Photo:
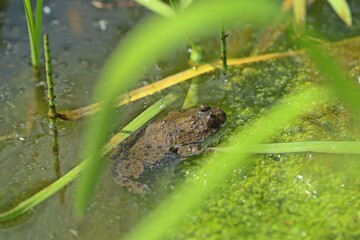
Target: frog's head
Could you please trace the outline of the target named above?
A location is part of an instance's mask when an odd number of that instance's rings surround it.
[[[202,105],[199,106],[199,111],[200,109],[201,114],[205,114],[206,116],[205,122],[208,127],[214,129],[219,129],[226,121],[226,115],[224,111],[219,108],[211,108],[210,106],[202,104]]]

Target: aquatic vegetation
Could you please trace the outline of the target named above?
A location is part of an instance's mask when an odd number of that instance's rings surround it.
[[[26,15],[27,27],[28,25],[29,42],[31,53],[31,61],[34,68],[40,68],[41,63],[40,60],[41,47],[41,43],[42,35],[41,37],[42,25],[42,16],[43,0],[37,0],[36,3],[36,9],[35,16],[33,15],[33,11],[31,5],[31,1],[29,0],[23,0]]]
[[[347,0],[328,0],[327,2],[330,4],[333,9],[342,20],[345,23],[349,26],[353,25],[352,24],[352,17],[349,6],[348,5],[346,1]],[[292,4],[294,9],[294,16],[296,24],[300,25],[304,25],[305,24],[306,12],[306,7],[307,1],[305,0],[298,1],[294,0],[287,1],[285,0],[284,2],[285,8],[288,8],[290,4]]]
[[[50,121],[50,128],[55,129],[56,127],[56,122],[57,114],[55,102],[54,83],[53,84],[52,72],[51,57],[50,53],[49,40],[48,34],[44,34],[44,45],[46,74],[48,90],[48,96],[49,110],[48,114]]]
[[[33,208],[42,202],[47,199],[55,193],[59,191],[68,184],[75,180],[84,169],[86,165],[88,160],[86,159],[63,176],[29,198],[23,201],[13,208],[7,211],[0,214],[0,222],[10,220],[20,216]],[[104,146],[102,150],[102,155],[109,153],[114,147],[127,138],[130,134],[138,129],[152,118],[168,105],[175,101],[177,98],[177,96],[173,94],[169,94],[151,106],[120,131],[111,138]]]
[[[4,221],[18,216],[42,202],[83,173],[77,185],[76,207],[78,212],[84,212],[96,182],[102,163],[99,159],[127,136],[129,132],[122,132],[103,147],[105,141],[109,134],[109,127],[113,120],[113,105],[122,105],[144,97],[188,79],[220,68],[224,65],[222,61],[200,65],[196,68],[177,73],[160,81],[129,92],[143,73],[142,66],[152,64],[172,50],[185,39],[180,29],[201,34],[218,32],[221,18],[228,25],[237,20],[261,23],[268,22],[279,13],[279,9],[266,1],[247,3],[229,0],[204,2],[180,1],[186,7],[174,17],[172,8],[159,1],[137,1],[149,4],[158,12],[173,19],[161,19],[157,17],[147,19],[135,29],[113,53],[102,74],[94,98],[101,101],[96,104],[69,112],[59,113],[60,118],[73,120],[96,113],[88,124],[88,131],[84,138],[85,146],[83,157],[84,161],[50,185],[5,213],[0,214],[0,221]],[[231,66],[271,59],[302,55],[307,51],[325,79],[320,85],[310,83],[292,93],[283,95],[270,109],[260,112],[260,118],[251,120],[245,127],[235,129],[228,142],[223,143],[217,148],[223,150],[231,148],[232,153],[220,151],[210,157],[198,174],[199,178],[195,181],[190,178],[167,198],[127,236],[127,239],[155,239],[164,238],[170,230],[185,217],[188,212],[217,191],[235,170],[249,163],[249,157],[254,152],[282,152],[319,151],[329,153],[358,153],[358,142],[350,141],[339,142],[335,140],[330,142],[304,142],[262,145],[283,130],[284,125],[292,123],[299,117],[310,112],[317,106],[332,97],[340,98],[351,107],[354,113],[360,115],[358,104],[360,99],[359,94],[343,69],[319,47],[309,42],[301,42],[297,45],[305,51],[278,53],[256,56],[243,59],[228,59],[227,65]],[[154,113],[149,114],[148,110],[133,121],[126,129],[133,131],[177,98],[169,95],[165,104],[161,100],[148,109]],[[271,173],[272,169],[255,169],[262,174],[269,172],[278,178],[281,172]],[[243,70],[244,75],[250,75],[258,70],[249,68]],[[229,187],[231,196],[231,191],[240,191],[234,183]],[[245,191],[250,191],[252,186],[244,186]],[[221,208],[227,210],[219,200],[215,205],[220,204]],[[269,196],[270,201],[276,201],[276,197]],[[218,226],[214,223],[213,227],[215,231]],[[223,31],[222,40],[227,34]],[[249,144],[257,149],[249,148]],[[261,17],[257,15],[261,11]]]

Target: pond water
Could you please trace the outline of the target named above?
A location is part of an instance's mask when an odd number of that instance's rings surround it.
[[[360,237],[358,228],[360,203],[360,180],[357,174],[360,169],[358,156],[339,156],[309,153],[305,154],[255,155],[252,164],[235,170],[227,185],[189,216],[184,223],[170,234],[173,239],[197,238],[232,239],[240,234],[245,238],[302,238],[307,239],[330,238],[356,239]],[[48,125],[46,88],[44,79],[36,79],[30,66],[27,29],[22,1],[0,0],[0,128],[0,135],[10,139],[0,142],[0,208],[1,212],[9,209],[46,186],[79,164],[84,121],[59,121],[59,152],[54,151]],[[75,109],[90,104],[93,89],[101,69],[111,52],[136,24],[151,13],[142,7],[131,4],[110,9],[99,9],[88,0],[68,1],[50,1],[45,1],[43,31],[49,33],[55,85],[56,102],[59,109]],[[73,210],[74,188],[72,184],[39,205],[29,213],[13,221],[0,223],[0,239],[118,239],[125,234],[151,210],[155,208],[163,195],[142,197],[128,193],[113,182],[111,160],[105,158],[105,167],[85,217],[81,219],[76,217]],[[217,72],[200,77],[200,102],[216,105],[224,109],[229,119],[223,134],[230,132],[236,127],[241,127],[263,112],[281,97],[311,82],[317,83],[316,74],[311,71],[312,67],[302,56],[286,59],[274,60],[231,69],[227,81]],[[335,101],[326,104],[293,125],[286,126],[283,133],[276,137],[273,141],[350,140],[359,140],[359,128],[347,109]],[[337,40],[359,34],[360,6],[356,1],[349,1],[353,13],[354,27],[348,28],[340,21],[329,6],[324,6],[320,13],[314,10],[308,21],[330,40]],[[140,82],[139,87],[169,75],[190,68],[185,44],[180,50],[154,66],[146,66],[147,72]],[[229,48],[234,57],[245,56],[254,51],[252,42],[261,42],[261,32],[247,27],[231,33],[229,41]],[[165,94],[160,93],[121,108],[118,113],[114,129],[121,128],[143,110]],[[349,69],[355,72],[360,63],[355,53],[360,47],[360,40],[355,40],[336,48],[351,65]],[[175,179],[197,174],[196,170],[204,159],[198,159],[193,163],[186,162],[176,169],[176,174],[162,180],[167,184]],[[217,45],[217,39],[203,40],[204,56],[212,61],[218,56],[213,50]],[[285,36],[265,52],[282,51],[292,47]],[[182,84],[171,89],[184,97],[188,85]],[[182,104],[180,100],[171,107],[179,109]],[[243,48],[237,47],[241,43],[245,43]]]

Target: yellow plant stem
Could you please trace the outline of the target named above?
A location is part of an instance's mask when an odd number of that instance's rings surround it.
[[[197,67],[194,67],[189,69],[170,76],[156,82],[131,91],[119,97],[116,106],[121,106],[148,96],[172,86],[200,75],[213,71],[217,69],[222,68],[223,64],[222,60],[211,63],[203,64]],[[274,59],[288,57],[297,55],[303,52],[301,51],[288,51],[290,52],[271,53],[258,56],[253,56],[244,58],[234,59],[227,59],[227,66],[238,66],[243,64],[247,64]],[[76,120],[85,117],[89,116],[99,111],[101,107],[101,103],[97,103],[81,108],[67,112],[58,113],[58,117],[67,120]]]

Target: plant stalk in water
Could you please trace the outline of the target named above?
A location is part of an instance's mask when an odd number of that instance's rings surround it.
[[[220,38],[221,42],[221,57],[223,65],[222,64],[222,69],[225,74],[227,70],[227,58],[226,43],[226,39],[228,35],[228,34],[225,33],[224,26],[223,22],[221,22]]]
[[[54,86],[52,76],[51,56],[50,54],[49,41],[48,34],[44,34],[44,42],[45,60],[46,76],[47,80],[48,92],[48,97],[49,109],[48,114],[51,128],[54,129],[56,128],[56,118],[57,114],[55,102]]]

